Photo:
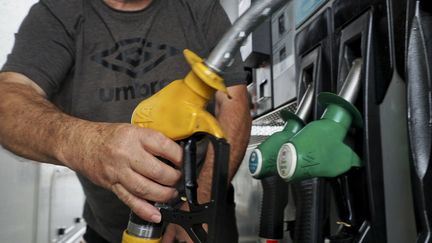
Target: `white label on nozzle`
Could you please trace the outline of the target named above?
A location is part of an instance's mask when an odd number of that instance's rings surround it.
[[[293,176],[296,169],[297,161],[297,157],[296,150],[293,144],[289,143],[285,143],[287,144],[282,145],[279,151],[277,161],[277,167],[278,173],[281,178],[285,180],[288,180]]]

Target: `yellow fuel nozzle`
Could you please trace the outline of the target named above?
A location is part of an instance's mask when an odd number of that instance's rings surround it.
[[[228,94],[223,78],[205,65],[202,59],[190,50],[185,50],[184,54],[187,61],[191,65],[192,69],[183,80],[178,80],[174,81],[154,95],[140,103],[135,109],[132,116],[131,123],[141,127],[154,129],[161,132],[168,137],[174,140],[180,140],[189,137],[193,134],[199,132],[204,132],[212,135],[218,138],[224,138],[225,136],[216,119],[208,112],[205,109],[208,102],[218,90]]]

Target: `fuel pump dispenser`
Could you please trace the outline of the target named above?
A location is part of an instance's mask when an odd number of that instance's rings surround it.
[[[320,95],[319,100],[327,108],[320,120],[306,126],[285,145],[285,161],[276,163],[284,166],[286,177],[292,187],[308,182],[305,178],[318,177],[313,179],[319,186],[294,191],[296,206],[293,242],[303,243],[316,242],[336,243],[357,242],[415,242],[415,232],[412,212],[415,207],[419,242],[430,242],[430,194],[427,186],[431,177],[429,152],[430,124],[430,106],[427,97],[430,92],[430,39],[430,28],[426,28],[431,21],[431,3],[425,0],[402,1],[398,0],[375,0],[353,1],[336,0],[318,1],[298,0],[296,15],[302,17],[295,27],[296,64],[298,75],[304,72],[315,82],[316,92],[329,91],[340,95],[341,100]],[[363,63],[360,88],[357,98],[348,99],[343,93],[347,86],[355,65],[352,61],[360,57]],[[414,195],[414,208],[411,196],[411,184],[408,171],[407,130],[409,137],[412,167],[411,176]],[[307,59],[316,49],[318,65],[311,66]],[[313,114],[315,120],[323,112],[317,106]],[[404,110],[408,103],[408,130]],[[314,75],[316,67],[325,74]],[[403,94],[408,91],[408,102]],[[301,86],[299,94],[306,89]],[[352,166],[361,168],[349,170]],[[302,10],[311,8],[307,13]],[[281,194],[279,200],[285,200]],[[405,67],[407,74],[402,73]],[[408,28],[406,36],[404,28]],[[262,181],[269,178],[264,176]]]
[[[331,93],[321,93],[318,98],[319,102],[327,107],[320,120],[312,122],[304,128],[280,148],[277,161],[277,167],[279,175],[286,181],[298,181],[314,177],[336,177],[346,172],[352,167],[358,167],[362,165],[360,159],[354,151],[343,142],[346,135],[352,123],[358,127],[362,127],[362,117],[360,113],[353,104],[357,96],[361,84],[360,79],[362,67],[362,59],[356,59],[347,77],[344,85],[339,94],[335,95]]]
[[[174,140],[184,143],[184,155],[185,187],[187,199],[191,212],[180,211],[167,206],[156,204],[160,209],[162,216],[162,224],[154,224],[141,220],[132,212],[128,226],[123,235],[123,243],[156,243],[161,241],[164,224],[169,223],[174,223],[183,227],[194,242],[217,242],[218,237],[221,233],[219,225],[223,223],[219,212],[224,206],[227,179],[229,154],[229,147],[225,139],[225,135],[214,117],[205,110],[207,103],[217,90],[228,93],[220,75],[224,70],[232,64],[234,56],[244,41],[253,30],[283,4],[287,0],[257,1],[253,6],[238,19],[213,50],[205,61],[190,51],[184,51],[186,59],[193,69],[184,79],[175,81],[151,97],[141,102],[136,108],[132,116],[132,123],[138,126],[157,130]],[[212,200],[206,204],[198,204],[197,199],[197,190],[195,160],[195,137],[206,133],[214,146],[215,156],[212,192]],[[204,231],[203,224],[208,224],[208,234]]]

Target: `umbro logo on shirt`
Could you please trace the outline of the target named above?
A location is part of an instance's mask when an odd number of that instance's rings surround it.
[[[154,94],[163,88],[171,82],[165,80],[161,80],[153,81],[149,83],[140,83],[134,79],[132,85],[116,87],[104,87],[99,89],[99,100],[103,102],[114,102],[131,100],[139,98],[140,99],[144,99]]]
[[[97,63],[102,65],[107,68],[114,71],[123,73],[133,78],[137,78],[152,70],[169,57],[177,55],[181,53],[177,48],[164,44],[158,44],[147,40],[143,38],[133,38],[127,39],[118,42],[111,48],[92,55],[91,59]]]

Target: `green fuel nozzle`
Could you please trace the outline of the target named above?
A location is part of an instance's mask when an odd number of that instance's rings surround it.
[[[283,130],[273,134],[253,150],[249,158],[249,171],[252,177],[259,179],[277,174],[277,168],[276,164],[279,148],[304,127],[305,122],[310,112],[312,104],[314,91],[311,85],[309,85],[295,113],[292,113],[288,111],[281,111],[281,115],[285,122]]]
[[[357,97],[361,84],[361,71],[363,62],[362,59],[356,59],[353,63],[352,67],[339,94],[340,95],[324,92],[318,96],[318,101],[326,108],[320,120],[314,121],[307,125],[286,143],[282,145],[279,151],[277,161],[277,169],[280,177],[286,181],[298,181],[315,177],[325,177],[329,178],[338,176],[346,172],[351,168],[361,166],[361,161],[357,154],[348,146],[344,142],[346,135],[352,124],[357,127],[362,127],[363,123],[361,114],[353,104]]]

